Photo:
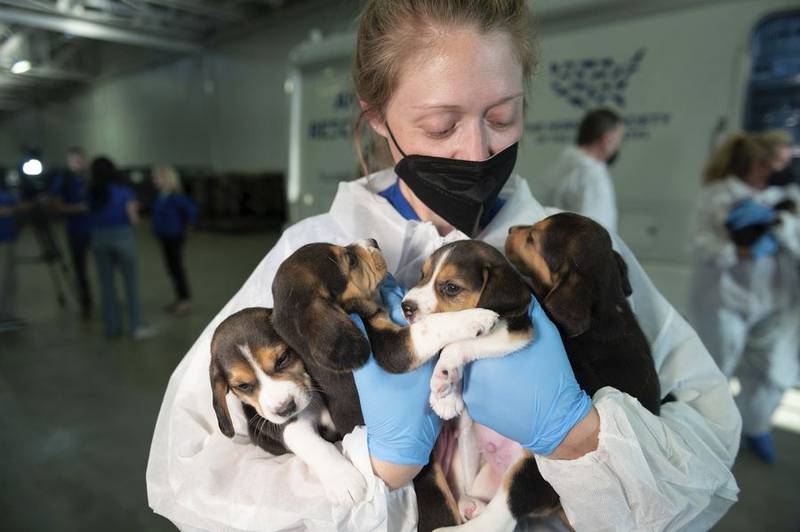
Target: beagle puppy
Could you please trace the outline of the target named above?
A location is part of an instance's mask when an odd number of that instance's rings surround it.
[[[403,313],[411,326],[437,317],[441,320],[474,309],[486,309],[496,312],[499,318],[494,327],[486,334],[448,343],[440,352],[431,382],[431,406],[441,418],[450,419],[462,414],[464,407],[460,392],[460,382],[463,366],[476,359],[503,356],[524,346],[532,340],[534,331],[528,312],[531,298],[528,288],[501,253],[488,244],[479,241],[466,240],[450,243],[440,248],[423,263],[419,283],[407,292],[402,302]],[[371,341],[374,333],[370,331]]]
[[[319,479],[327,497],[333,504],[352,505],[363,500],[367,492],[366,480],[354,465],[342,455],[333,442],[340,438],[314,382],[301,359],[276,333],[271,324],[272,310],[265,308],[246,308],[226,318],[215,330],[211,344],[211,358],[209,370],[214,409],[221,432],[231,439],[235,435],[226,397],[230,391],[242,402],[251,441],[271,454],[276,455],[292,452],[305,462]]]
[[[533,291],[562,334],[566,351],[578,382],[590,396],[604,386],[611,386],[636,398],[653,414],[659,415],[662,400],[659,380],[648,342],[627,300],[632,293],[624,259],[613,249],[610,235],[600,224],[584,216],[566,212],[551,216],[532,226],[518,226],[510,228],[506,243],[506,254],[513,265],[530,281]]]

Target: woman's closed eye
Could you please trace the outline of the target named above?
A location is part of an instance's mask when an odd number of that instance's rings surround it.
[[[453,124],[443,129],[435,129],[431,130],[429,129],[425,129],[426,135],[433,139],[443,139],[449,137],[455,130],[456,126],[457,125]]]

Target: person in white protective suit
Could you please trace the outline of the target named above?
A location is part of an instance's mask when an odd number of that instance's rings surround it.
[[[532,197],[527,182],[512,171],[523,128],[523,94],[534,65],[531,19],[526,0],[368,0],[361,15],[353,75],[363,113],[355,132],[359,139],[365,126],[390,148],[396,166],[354,181],[341,183],[329,212],[290,226],[239,291],[206,328],[171,376],[154,432],[147,472],[148,499],[152,508],[184,530],[294,530],[408,531],[416,529],[416,498],[410,481],[430,456],[440,423],[427,404],[432,363],[404,375],[387,375],[371,361],[354,373],[366,424],[343,438],[343,452],[365,476],[366,496],[352,506],[332,506],[306,465],[291,455],[272,457],[248,442],[245,417],[231,404],[236,435],[231,441],[217,430],[208,380],[209,346],[213,330],[226,316],[247,306],[272,306],[270,286],[279,263],[302,245],[319,240],[343,245],[364,238],[376,238],[397,281],[408,288],[418,280],[422,261],[447,242],[473,237],[502,249],[510,226],[534,223],[551,213]],[[633,289],[631,304],[650,343],[664,394],[672,393],[677,400],[664,405],[660,417],[653,416],[632,398],[610,387],[589,398],[577,385],[557,334],[550,344],[535,341],[514,355],[476,362],[464,375],[464,401],[472,418],[535,451],[541,472],[559,494],[567,517],[576,530],[707,530],[737,499],[738,488],[730,470],[739,446],[741,422],[726,381],[693,330],[656,290],[629,249],[615,236],[614,245],[626,260]],[[534,327],[547,326],[547,317],[533,304]]]
[[[617,230],[618,214],[614,187],[609,171],[609,166],[613,165],[619,155],[621,142],[624,136],[624,126],[622,117],[612,110],[601,108],[588,112],[580,122],[576,138],[576,145],[566,147],[552,169],[547,172],[548,180],[552,183],[551,200],[552,205],[563,210],[575,212],[592,218],[614,234]]]
[[[698,196],[692,242],[694,265],[690,297],[690,320],[726,377],[737,373],[742,387],[737,401],[743,420],[743,430],[747,444],[765,462],[775,461],[775,451],[770,430],[770,420],[786,389],[795,384],[798,374],[798,336],[800,325],[800,289],[798,276],[800,241],[800,220],[796,214],[800,202],[800,190],[797,185],[770,186],[770,177],[787,167],[790,161],[790,137],[785,132],[770,131],[752,134],[740,133],[732,136],[723,143],[712,157],[705,172],[706,183]]]

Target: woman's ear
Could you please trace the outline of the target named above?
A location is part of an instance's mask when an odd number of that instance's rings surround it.
[[[389,135],[384,118],[380,112],[372,107],[363,100],[359,98],[358,101],[363,114],[364,119],[366,120],[373,131],[380,136],[388,140],[389,139]]]
[[[587,281],[579,274],[573,271],[568,271],[557,283],[544,299],[543,306],[553,320],[565,333],[570,338],[578,336],[587,331],[591,324],[591,307],[593,303],[591,291]]]
[[[209,371],[212,393],[212,403],[218,422],[219,428],[224,435],[230,438],[234,436],[234,430],[227,404],[226,397],[228,390],[228,384],[219,364],[212,355]]]

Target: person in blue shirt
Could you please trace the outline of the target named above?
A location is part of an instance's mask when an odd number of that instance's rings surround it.
[[[17,233],[15,216],[18,206],[16,198],[8,191],[5,181],[5,173],[0,171],[0,332],[6,332],[19,329],[23,324],[16,315],[16,276],[14,252]]]
[[[50,189],[57,211],[65,215],[66,219],[66,233],[75,277],[77,292],[81,309],[81,316],[85,321],[91,317],[92,301],[90,286],[87,274],[87,262],[90,240],[90,220],[85,179],[86,163],[86,156],[84,150],[79,147],[71,147],[67,152],[68,170],[54,178]]]
[[[161,243],[166,266],[172,279],[176,294],[176,301],[167,307],[169,311],[175,314],[184,314],[190,311],[190,292],[183,264],[183,250],[186,236],[187,228],[195,223],[197,216],[197,207],[187,196],[183,194],[179,176],[174,167],[165,165],[153,167],[152,174],[153,183],[158,192],[158,196],[152,206],[152,225],[153,231]]]
[[[128,330],[133,339],[142,339],[153,335],[153,329],[144,325],[141,320],[138,282],[137,259],[135,235],[132,225],[139,223],[138,204],[134,192],[131,188],[119,182],[117,169],[112,161],[105,157],[97,157],[91,163],[88,197],[91,227],[91,245],[100,279],[104,333],[108,337],[115,337],[122,334],[122,320],[115,287],[115,269],[122,273],[127,306]]]

